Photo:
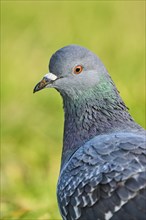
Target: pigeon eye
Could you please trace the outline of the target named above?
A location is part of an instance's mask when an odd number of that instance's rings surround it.
[[[82,72],[83,68],[81,65],[77,65],[74,69],[75,70],[73,70],[75,74],[80,74]]]

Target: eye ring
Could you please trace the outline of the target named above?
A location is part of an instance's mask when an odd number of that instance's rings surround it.
[[[84,66],[78,65],[74,67],[73,72],[76,74],[80,74],[82,72],[83,68],[83,67]]]

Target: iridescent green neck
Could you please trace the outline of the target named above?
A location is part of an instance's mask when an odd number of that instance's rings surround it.
[[[115,131],[127,129],[133,127],[134,122],[132,118],[128,112],[127,109],[111,79],[104,78],[104,76],[100,78],[100,82],[92,88],[90,89],[78,92],[77,95],[71,96],[72,97],[67,96],[63,97],[65,117],[64,129],[63,152],[62,157],[64,162],[67,158],[66,155],[70,156],[74,151],[86,142],[97,135],[114,132]]]

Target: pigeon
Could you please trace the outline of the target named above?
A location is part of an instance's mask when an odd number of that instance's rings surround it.
[[[64,116],[64,134],[60,173],[57,186],[57,196],[60,212],[63,220],[146,220],[146,140],[145,142],[146,133],[144,129],[134,121],[120,95],[105,66],[95,54],[89,50],[81,46],[75,45],[69,45],[60,49],[52,55],[49,64],[49,71],[35,87],[33,92],[39,91],[45,88],[55,88],[61,95],[63,100]]]

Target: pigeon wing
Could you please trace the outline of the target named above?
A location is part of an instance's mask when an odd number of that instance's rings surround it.
[[[144,137],[145,136],[131,133],[114,133],[116,134],[102,135],[98,136],[89,141],[83,146],[78,149],[64,166],[60,174],[57,190],[58,200],[63,219],[66,220],[93,220],[97,219],[102,220],[106,219],[117,220],[129,219],[144,220],[146,215],[146,196],[144,195],[146,183],[146,151]]]

